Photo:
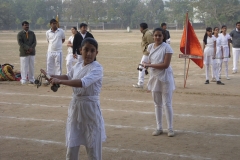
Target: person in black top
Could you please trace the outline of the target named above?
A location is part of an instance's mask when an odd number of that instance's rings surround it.
[[[84,23],[81,23],[79,27],[80,27],[80,31],[75,34],[73,42],[73,57],[77,59],[78,59],[79,62],[82,62],[83,60],[81,56],[81,54],[79,50],[80,47],[83,40],[84,39],[90,37],[90,38],[94,38],[92,34],[87,31],[88,25]]]
[[[166,23],[162,23],[161,26],[162,29],[164,30],[166,38],[166,43],[170,44],[170,34],[168,30],[166,30],[167,28],[167,24]]]

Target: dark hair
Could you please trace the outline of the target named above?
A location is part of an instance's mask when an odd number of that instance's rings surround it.
[[[161,26],[161,27],[166,26],[168,25],[166,23],[162,23]]]
[[[153,34],[157,31],[161,31],[163,35],[164,39],[163,37],[163,42],[166,42],[166,31],[161,28],[155,28],[153,32]]]
[[[236,25],[240,24],[240,22],[237,22]]]
[[[148,28],[148,24],[146,23],[142,23],[141,22],[140,27],[144,30]]]
[[[98,44],[96,40],[92,38],[88,37],[89,38],[85,38],[82,42],[80,48],[81,48],[87,43],[91,44],[92,45],[96,48],[97,51],[98,49]]]
[[[214,27],[212,34],[213,36],[214,34],[214,32],[216,28],[220,29],[218,28],[220,27]]]
[[[25,21],[23,21],[22,24],[23,27],[24,25],[25,24],[29,25],[29,22]]]
[[[51,24],[55,22],[57,22],[57,20],[55,19],[51,19],[50,21],[50,25]]]
[[[79,26],[80,28],[89,26],[85,23],[81,23]]]
[[[211,27],[207,27],[206,30],[203,40],[203,41],[205,44],[206,46],[207,42],[207,40],[208,34],[207,36],[207,31],[212,31],[212,28]]]
[[[75,30],[77,30],[77,28],[75,27],[71,27]]]

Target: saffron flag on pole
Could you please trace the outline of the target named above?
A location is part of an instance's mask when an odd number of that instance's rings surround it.
[[[202,58],[189,58],[194,62],[201,68],[203,68],[203,57],[203,53],[202,48],[198,39],[190,22],[189,23],[188,14],[187,12],[186,16],[186,20],[182,37],[180,45],[180,51],[184,54],[198,57],[202,57]]]
[[[56,19],[57,23],[57,27],[59,28],[60,24],[59,26],[59,18],[57,13]]]

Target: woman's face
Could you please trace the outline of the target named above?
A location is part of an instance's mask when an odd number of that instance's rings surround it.
[[[154,41],[155,43],[160,44],[163,42],[164,37],[162,31],[157,31],[159,30],[155,31],[153,35]]]
[[[221,29],[223,33],[226,33],[227,29],[227,27],[224,27]]]
[[[215,28],[214,30],[214,34],[218,34],[219,32],[219,28]]]
[[[76,34],[76,30],[73,28],[71,28],[71,30],[72,34]]]
[[[211,37],[212,35],[212,30],[208,30],[210,31],[207,31],[207,35]]]
[[[96,57],[98,53],[98,52],[95,46],[89,43],[85,43],[85,44],[80,50],[80,51],[82,55],[82,57],[84,61],[84,65],[86,65],[92,63]]]

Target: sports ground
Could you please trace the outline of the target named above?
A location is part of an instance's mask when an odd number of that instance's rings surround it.
[[[204,84],[205,80],[204,69],[201,69],[191,62],[187,84],[187,88],[183,88],[184,59],[177,58],[180,53],[179,47],[182,31],[170,30],[171,36],[171,45],[174,51],[171,63],[174,73],[176,88],[173,96],[174,128],[176,135],[174,138],[167,137],[166,129],[163,135],[155,137],[151,135],[156,126],[154,111],[154,106],[151,94],[146,88],[146,84],[148,80],[148,76],[145,77],[145,84],[144,89],[136,89],[131,86],[137,82],[138,71],[137,67],[142,55],[140,47],[141,38],[141,34],[137,29],[129,33],[125,31],[92,31],[92,33],[99,43],[99,52],[97,59],[102,65],[104,69],[104,74],[102,90],[100,97],[103,116],[105,121],[105,125],[107,136],[107,141],[103,143],[103,160],[190,160],[214,159],[212,160],[240,160],[240,87],[239,83],[240,79],[240,73],[236,74],[231,74],[232,64],[232,59],[230,59],[229,66],[229,73],[231,80],[226,80],[223,73],[222,80],[226,85],[216,85],[215,81],[207,85]],[[38,88],[32,85],[22,85],[18,82],[0,81],[0,160],[58,160],[65,159],[66,148],[65,147],[65,126],[67,115],[67,108],[71,98],[72,91],[71,87],[61,86],[57,92],[52,92],[50,87],[43,87]],[[13,64],[16,70],[20,69],[18,46],[16,38],[18,32],[0,31],[0,63],[8,63]],[[35,78],[40,74],[40,68],[45,69],[46,63],[46,58],[47,44],[45,36],[45,31],[36,31],[37,41],[37,53],[35,61]],[[67,52],[66,41],[63,48],[64,57],[63,66],[63,73],[66,73],[65,58]],[[87,159],[85,148],[81,146],[81,159]],[[197,35],[201,42],[205,31],[196,31]],[[166,120],[164,115],[163,122],[164,130],[166,128]],[[70,35],[70,30],[66,34],[66,40]]]

